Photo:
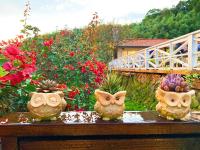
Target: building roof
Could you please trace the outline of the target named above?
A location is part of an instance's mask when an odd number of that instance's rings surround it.
[[[160,43],[168,41],[170,39],[145,39],[141,38],[139,39],[128,39],[124,40],[119,43],[118,47],[148,47],[159,44]]]

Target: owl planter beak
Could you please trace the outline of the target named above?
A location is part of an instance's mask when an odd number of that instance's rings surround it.
[[[122,118],[125,106],[124,103],[126,92],[127,91],[120,91],[116,93],[113,95],[107,92],[96,89],[95,92],[96,103],[94,107],[94,109],[100,116],[103,120],[121,119]]]
[[[158,104],[156,106],[156,110],[160,115],[161,116],[170,120],[175,120],[173,119],[182,120],[189,120],[190,116],[190,110],[191,98],[195,93],[194,89],[188,92],[182,92],[164,91],[159,86],[156,92],[156,99],[158,100]]]

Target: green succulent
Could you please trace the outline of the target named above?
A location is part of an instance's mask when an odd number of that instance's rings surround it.
[[[100,85],[100,90],[108,92],[111,94],[115,94],[116,92],[124,90],[123,86],[122,85],[122,76],[117,73],[111,72],[112,73],[108,73],[101,86]]]
[[[57,86],[57,82],[56,82],[52,80],[45,80],[41,81],[38,85],[37,92],[50,93],[58,90]]]

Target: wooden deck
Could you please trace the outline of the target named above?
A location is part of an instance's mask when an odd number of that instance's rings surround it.
[[[156,74],[180,74],[184,75],[198,73],[196,74],[200,74],[200,70],[162,70],[156,69],[158,70],[154,69],[111,69],[114,71],[126,73],[128,74],[129,72],[129,74],[140,73]]]

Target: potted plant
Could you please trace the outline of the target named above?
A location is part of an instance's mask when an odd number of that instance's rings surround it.
[[[31,98],[27,105],[28,109],[36,121],[47,120],[56,120],[57,118],[60,114],[65,108],[66,106],[66,102],[64,98],[64,93],[57,88],[58,86],[58,85],[55,81],[49,80],[45,80],[38,84],[37,92],[33,92],[30,94]]]
[[[189,86],[181,76],[182,75],[172,74],[168,74],[161,82],[161,83],[156,92],[156,97],[158,101],[158,103],[156,106],[156,110],[160,115],[161,116],[167,118],[168,120],[172,120],[176,119],[181,120],[188,120],[190,117],[190,112],[191,96],[196,93],[195,92],[194,90],[189,90]]]
[[[124,100],[125,102],[125,99],[126,91],[124,91],[122,86],[121,85],[121,77],[118,75],[114,73],[111,73],[107,75],[107,78],[105,78],[100,88],[95,90],[96,103],[94,107],[94,109],[100,116],[103,120],[111,120],[120,119],[122,118],[125,107]]]

